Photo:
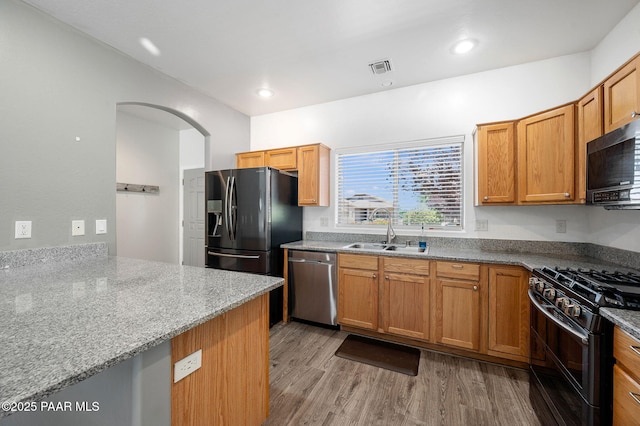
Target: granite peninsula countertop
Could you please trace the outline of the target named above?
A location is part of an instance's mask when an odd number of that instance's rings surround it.
[[[520,251],[514,252],[494,250],[485,250],[478,248],[468,248],[445,246],[430,246],[427,253],[414,253],[346,248],[353,243],[342,241],[304,240],[284,244],[281,247],[291,250],[323,251],[343,253],[409,257],[436,260],[515,265],[522,266],[530,270],[544,266],[557,267],[587,268],[613,270],[638,271],[595,258],[576,254],[569,251],[565,254],[529,253]],[[600,308],[600,313],[614,324],[619,326],[633,336],[640,340],[640,311],[636,311],[611,308]]]
[[[282,278],[116,257],[101,256],[86,259],[56,262],[0,270],[0,403],[38,400],[121,362],[282,285]],[[0,410],[0,417],[9,414]]]

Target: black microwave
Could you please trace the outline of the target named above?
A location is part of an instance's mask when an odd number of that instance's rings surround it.
[[[586,204],[601,205],[606,209],[640,209],[640,120],[636,120],[624,126],[592,141],[587,144],[587,183]]]

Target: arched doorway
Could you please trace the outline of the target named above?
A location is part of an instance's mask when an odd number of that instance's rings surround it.
[[[161,106],[146,103],[126,102],[117,105],[116,179],[119,184],[149,185],[158,187],[158,191],[118,191],[116,195],[116,249],[118,256],[130,257],[174,263],[179,263],[185,259],[185,263],[204,267],[204,163],[205,147],[210,134],[191,118],[180,112]],[[199,193],[192,188],[194,182],[203,182]],[[191,239],[185,237],[192,230]],[[194,233],[201,240],[193,240]],[[183,187],[183,175],[187,177]],[[199,227],[202,232],[192,231]]]

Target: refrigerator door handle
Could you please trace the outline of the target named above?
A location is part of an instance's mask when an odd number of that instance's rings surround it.
[[[230,224],[231,240],[235,241],[236,237],[237,223],[237,207],[235,203],[234,204],[234,199],[238,200],[237,199],[236,192],[237,190],[235,182],[235,176],[231,176],[230,191],[229,189],[230,195],[230,205],[229,209],[230,219]]]
[[[227,177],[226,183],[225,194],[225,226],[227,235],[231,240],[231,216],[230,211],[231,213],[230,204],[230,185],[231,177]]]
[[[208,254],[212,256],[225,257],[231,258],[252,259],[259,259],[260,255],[235,255],[229,254],[219,253],[208,251]]]

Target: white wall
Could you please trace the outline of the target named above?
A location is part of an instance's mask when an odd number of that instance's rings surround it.
[[[573,55],[403,88],[370,95],[255,117],[251,117],[251,150],[321,142],[333,148],[385,143],[461,134],[465,134],[465,229],[463,233],[441,232],[433,235],[486,238],[590,242],[640,252],[640,211],[607,211],[599,207],[583,206],[549,206],[473,207],[473,178],[472,131],[477,123],[514,119],[576,100],[639,51],[640,42],[640,3],[592,51]],[[351,230],[334,226],[335,210],[330,208],[304,208],[305,231],[332,232],[347,232]],[[476,219],[486,219],[489,223],[489,232],[473,231]],[[555,233],[556,219],[567,220],[567,233]],[[329,227],[320,226],[321,218],[329,218]]]
[[[454,135],[465,135],[465,228],[464,232],[432,231],[437,235],[481,238],[584,241],[588,236],[588,221],[584,206],[473,207],[473,144],[472,133],[477,123],[519,118],[545,109],[576,100],[589,89],[589,53],[578,54],[403,88],[251,118],[251,149],[257,149],[322,142],[334,149],[354,146],[395,142]],[[305,231],[334,232],[350,232],[349,228],[334,228],[335,209],[330,208],[304,208]],[[489,232],[475,232],[475,219],[486,219],[489,223]],[[555,219],[567,220],[567,234],[555,233]],[[329,217],[329,226],[323,228],[320,224],[323,217]]]
[[[174,129],[119,111],[117,115],[116,172],[116,182],[139,184],[157,185],[160,189],[159,193],[153,194],[118,192],[116,196],[117,254],[121,256],[179,264],[179,213],[180,209],[179,186],[180,181],[179,156],[180,135],[178,130]]]
[[[116,204],[115,181],[116,105],[121,102],[141,102],[158,105],[184,113],[201,125],[211,136],[206,151],[206,167],[210,169],[228,168],[234,165],[234,152],[249,150],[249,118],[242,114],[89,38],[16,0],[0,0],[0,115],[2,119],[0,136],[0,250],[50,246],[99,241],[108,241],[110,254],[115,254],[115,230]],[[13,239],[15,220],[31,220],[33,224],[33,238],[18,240]],[[85,219],[86,235],[82,237],[71,237],[71,219]],[[108,219],[108,235],[95,235],[95,219]]]

